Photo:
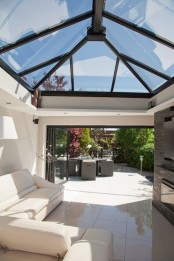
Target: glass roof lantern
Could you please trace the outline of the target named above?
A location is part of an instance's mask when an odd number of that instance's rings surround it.
[[[83,0],[13,0],[9,1],[0,0],[0,66],[32,93],[37,89],[46,94],[51,91],[55,95],[91,95],[140,97],[151,97],[174,83],[174,37],[172,25],[174,21],[174,1],[166,0]]]

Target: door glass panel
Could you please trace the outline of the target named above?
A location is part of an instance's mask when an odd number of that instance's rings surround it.
[[[67,130],[63,128],[54,128],[54,147],[54,154],[57,159],[58,160],[54,162],[55,182],[56,183],[60,182],[60,180],[62,180],[66,179],[68,174],[67,171]]]
[[[47,160],[46,177],[49,180],[56,183],[59,183],[63,181],[69,177],[69,176],[73,176],[80,175],[81,158],[78,157],[81,155],[80,144],[80,139],[83,128],[60,128],[56,126],[48,126],[47,131],[47,154],[51,155],[49,160]],[[83,157],[86,158],[90,158],[88,157]],[[48,156],[47,159],[49,158]]]

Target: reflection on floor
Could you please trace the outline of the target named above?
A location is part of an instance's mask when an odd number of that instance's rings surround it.
[[[71,177],[69,181],[65,185],[65,201],[53,211],[45,220],[59,223],[87,228],[91,227],[107,229],[114,233],[114,261],[170,261],[174,260],[174,249],[172,245],[174,236],[174,227],[164,218],[159,213],[156,209],[152,208],[152,194],[153,184],[144,177],[139,175],[137,170],[133,169],[129,170],[125,169],[121,171],[116,167],[113,177],[99,177],[94,181],[86,181],[82,180],[78,177]]]

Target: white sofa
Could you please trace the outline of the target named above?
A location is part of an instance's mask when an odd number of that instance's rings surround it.
[[[79,260],[88,261],[112,261],[112,256],[113,236],[111,232],[97,229],[86,229],[62,225],[50,222],[16,218],[14,217],[0,216],[0,260],[5,261],[51,261],[63,260],[64,261],[81,261]]]
[[[40,177],[31,174],[28,169],[23,169],[18,171],[8,174],[0,176],[0,216],[10,216],[29,219],[42,220],[60,203],[62,202],[64,193],[64,189],[63,185],[57,185],[47,181]]]
[[[97,229],[86,229],[75,227],[67,226],[50,222],[42,221],[49,212],[63,200],[63,186],[53,184],[39,177],[31,175],[27,169],[5,175],[0,177],[0,260],[5,261],[56,261],[60,260],[67,261],[99,261],[112,261],[113,234],[108,231]]]

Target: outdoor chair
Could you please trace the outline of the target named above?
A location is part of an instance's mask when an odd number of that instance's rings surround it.
[[[108,160],[104,161],[101,161],[101,171],[100,176],[113,176],[113,171],[114,165],[113,160]]]
[[[88,180],[95,180],[96,178],[96,161],[94,160],[84,160],[83,162],[82,160],[81,171],[81,179]]]

